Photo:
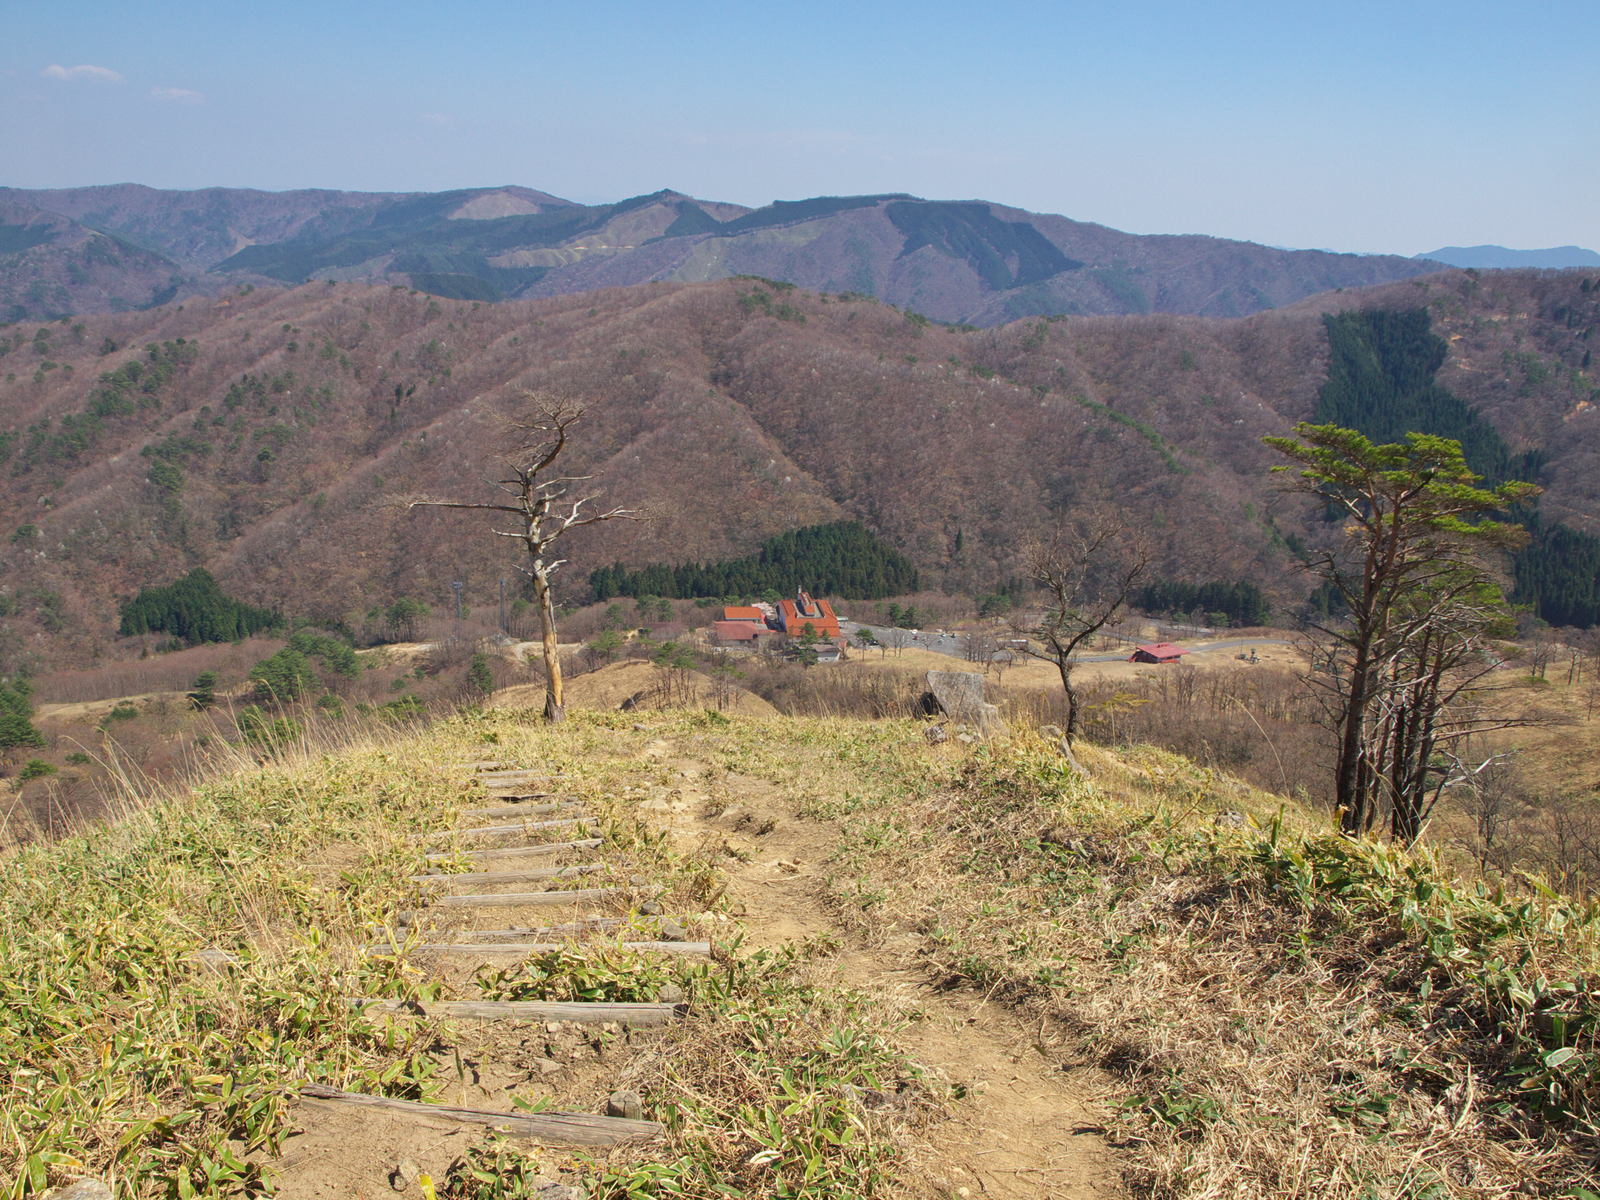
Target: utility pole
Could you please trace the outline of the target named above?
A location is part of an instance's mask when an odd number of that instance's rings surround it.
[[[457,621],[463,620],[462,596],[464,585],[463,581],[456,580],[451,583],[455,598],[455,616]]]
[[[498,581],[499,589],[499,627],[502,633],[508,633],[507,620],[505,577],[501,576]]]

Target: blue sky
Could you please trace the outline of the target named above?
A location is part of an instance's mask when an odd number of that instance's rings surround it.
[[[279,0],[273,3],[61,2],[9,8],[0,62],[0,183],[39,188],[129,181],[164,187],[234,186],[418,191],[516,182],[580,201],[611,200],[664,188],[751,205],[821,194],[902,191],[935,198],[982,198],[1144,233],[1207,233],[1286,246],[1413,254],[1447,244],[1600,245],[1600,1],[1546,0],[1539,5],[1425,0],[1323,4],[1156,0],[1115,12],[1098,3],[818,3],[799,5],[465,0],[444,4]]]

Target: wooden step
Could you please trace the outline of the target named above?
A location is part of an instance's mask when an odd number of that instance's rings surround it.
[[[485,818],[508,817],[549,814],[570,810],[579,803],[576,799],[565,799],[558,802],[542,804],[519,804],[469,808],[462,810],[462,816]]]
[[[394,1000],[360,1000],[352,1002],[370,1010],[439,1019],[516,1020],[589,1024],[612,1023],[632,1027],[647,1027],[668,1024],[684,1015],[688,1005],[664,1003],[517,1001],[448,1001],[414,1002]]]
[[[460,836],[470,836],[532,831],[578,825],[591,818],[584,816],[554,820],[522,822],[439,831],[415,835],[415,840],[435,840],[439,838],[453,835]]]
[[[535,927],[514,927],[486,930],[454,928],[433,930],[435,934],[456,935],[461,938],[540,939],[566,935],[575,936],[586,932],[603,931],[623,928],[629,924],[628,919],[612,917],[590,917],[568,922]],[[432,914],[425,910],[398,912],[393,928],[408,928],[423,924]],[[382,933],[391,927],[372,925],[367,927],[377,933]]]
[[[605,897],[639,893],[642,889],[618,887],[514,893],[489,893],[438,897],[434,902],[437,907],[493,907],[548,906],[581,903]]]
[[[520,782],[531,779],[554,779],[567,777],[565,772],[550,772],[535,768],[505,768],[480,772],[476,778],[484,782],[507,780]]]
[[[435,872],[408,877],[410,882],[436,883],[486,884],[522,882],[586,874],[604,870],[606,864],[577,864],[568,866],[504,871],[471,872],[450,874]]]
[[[564,851],[596,848],[603,844],[603,838],[591,838],[574,841],[553,843],[536,843],[525,846],[473,849],[465,851],[431,853],[426,856],[428,862],[448,861],[464,857],[474,860],[503,859],[523,856],[556,854]]]
[[[446,769],[455,770],[465,770],[487,772],[492,770],[507,771],[512,769],[511,764],[501,760],[473,760],[444,764]]]
[[[525,1138],[547,1145],[610,1146],[663,1137],[665,1130],[661,1123],[567,1112],[509,1113],[407,1101],[342,1091],[321,1084],[302,1085],[300,1096],[305,1099],[378,1109],[396,1115],[408,1115],[422,1119],[488,1126],[511,1136]]]
[[[369,953],[387,955],[405,952],[426,952],[456,954],[514,955],[524,957],[580,948],[620,949],[634,952],[691,955],[710,955],[711,942],[675,942],[657,941],[582,943],[563,942],[443,943],[421,943],[402,948],[394,945],[380,943],[367,947]]]
[[[482,794],[488,798],[506,800],[532,800],[556,796],[560,793],[545,788],[526,785],[505,784],[484,787]]]

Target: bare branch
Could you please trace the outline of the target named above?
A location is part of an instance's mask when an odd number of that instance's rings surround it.
[[[425,500],[412,500],[405,505],[407,509],[422,507],[498,511],[511,513],[520,515],[523,510],[516,506],[481,503],[458,502]]]

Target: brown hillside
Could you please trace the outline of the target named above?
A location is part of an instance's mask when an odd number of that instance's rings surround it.
[[[601,526],[571,539],[562,595],[579,599],[588,570],[605,563],[709,558],[747,551],[781,529],[846,517],[861,519],[910,555],[937,585],[985,592],[1017,571],[1019,545],[1063,512],[1093,501],[1120,505],[1156,541],[1163,573],[1197,580],[1251,576],[1287,600],[1300,593],[1277,534],[1301,527],[1296,507],[1273,492],[1261,437],[1312,413],[1324,370],[1325,338],[1314,306],[1229,321],[1169,317],[1025,321],[983,332],[935,326],[883,306],[733,280],[696,286],[655,285],[503,306],[442,300],[397,288],[315,284],[289,291],[243,290],[218,299],[0,332],[0,587],[14,611],[0,622],[0,668],[83,664],[112,651],[118,599],[204,564],[239,598],[325,619],[350,619],[404,594],[446,606],[452,580],[463,580],[468,605],[490,606],[515,559],[481,522],[461,514],[401,514],[391,502],[416,491],[487,498],[503,423],[524,388],[542,389],[590,405],[570,466],[655,519]],[[1454,347],[1451,382],[1482,374],[1484,409],[1513,442],[1537,439],[1548,448],[1551,510],[1592,518],[1596,419],[1579,348],[1600,303],[1572,272],[1473,287],[1463,272],[1401,286],[1401,295],[1433,306]],[[149,344],[178,365],[150,392],[142,379],[121,389],[123,411],[86,423],[103,373],[149,365]]]

